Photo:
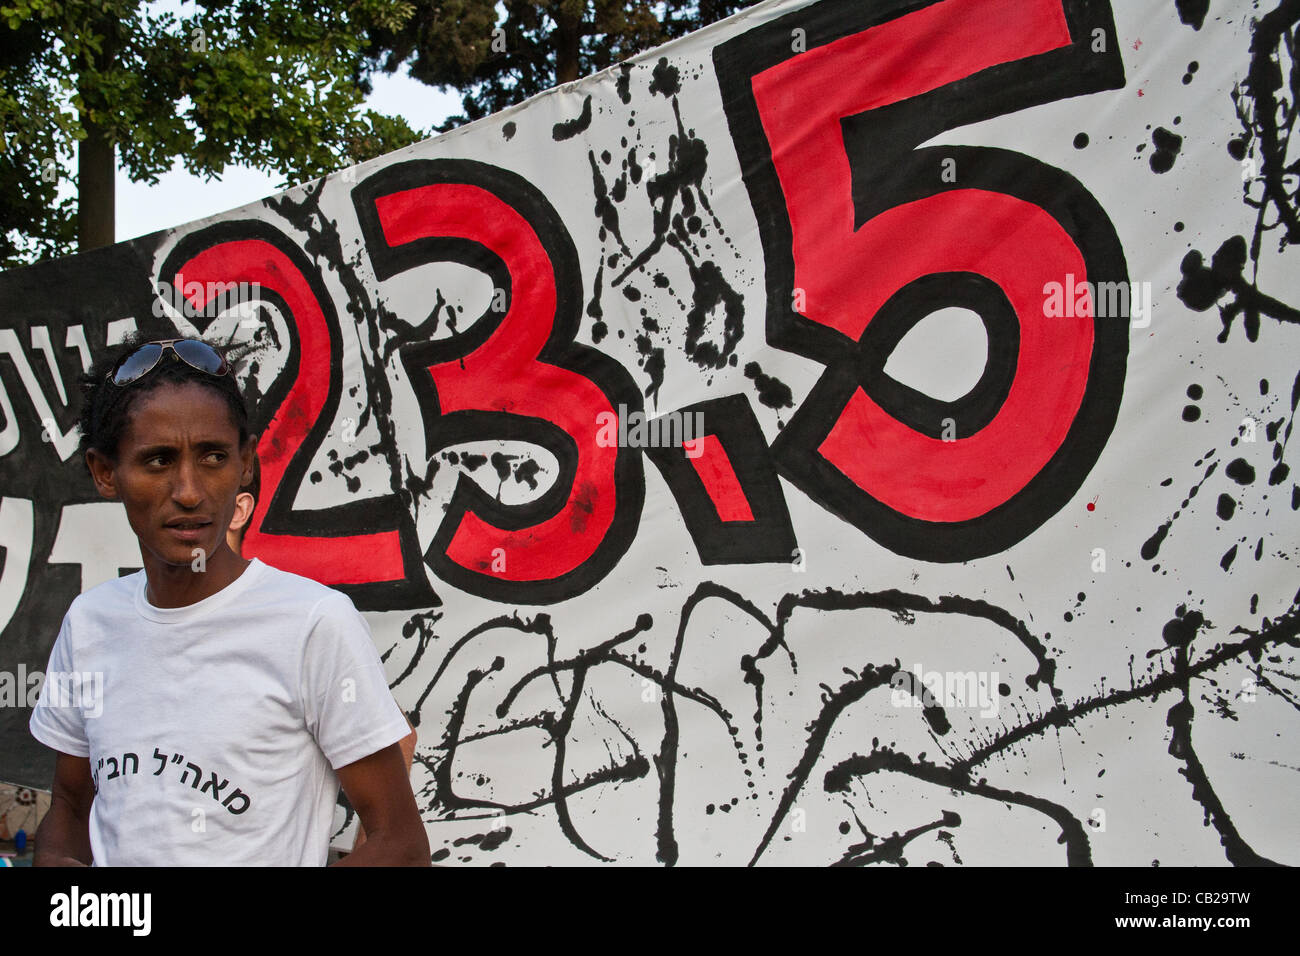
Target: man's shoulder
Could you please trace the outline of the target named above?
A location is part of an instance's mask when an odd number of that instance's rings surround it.
[[[145,573],[142,569],[135,572],[110,579],[92,587],[74,597],[69,606],[68,614],[94,612],[117,606],[130,606],[143,583]]]
[[[257,587],[267,593],[274,594],[277,600],[283,600],[300,606],[305,613],[318,606],[324,609],[339,607],[356,608],[347,595],[314,579],[267,564],[259,559],[254,559],[259,566],[260,575]]]

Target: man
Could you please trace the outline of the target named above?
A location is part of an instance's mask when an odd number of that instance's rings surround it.
[[[370,837],[339,865],[429,865],[429,847],[397,744],[409,729],[390,692],[365,623],[347,597],[308,579],[238,556],[227,541],[240,487],[251,481],[256,442],[231,367],[214,347],[197,339],[128,343],[100,361],[83,379],[82,446],[87,467],[101,496],[122,502],[141,549],[143,571],[102,584],[73,600],[52,653],[45,686],[29,725],[35,737],[58,752],[51,806],[36,835],[36,865],[321,865],[326,861],[333,808],[340,784]]]

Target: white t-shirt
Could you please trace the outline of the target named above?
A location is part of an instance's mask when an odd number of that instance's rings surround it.
[[[214,595],[184,608],[162,609],[147,602],[145,571],[103,583],[76,598],[65,615],[30,728],[37,740],[61,752],[90,759],[96,790],[88,824],[95,865],[325,865],[339,783],[335,770],[401,740],[409,729],[391,694],[366,623],[347,596],[311,580],[253,560],[239,578]]]

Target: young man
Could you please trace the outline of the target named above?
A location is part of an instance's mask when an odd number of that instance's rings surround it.
[[[218,350],[196,339],[126,344],[95,365],[83,381],[82,444],[88,469],[101,496],[122,502],[141,549],[143,571],[95,587],[72,601],[52,653],[45,686],[30,723],[33,736],[58,752],[51,807],[35,836],[37,865],[322,865],[326,860],[334,804],[340,783],[370,838],[339,865],[429,865],[429,846],[397,745],[409,729],[389,690],[366,624],[347,597],[306,578],[238,557],[227,541],[240,487],[251,481],[256,442],[232,370]],[[73,701],[60,675],[82,675]]]

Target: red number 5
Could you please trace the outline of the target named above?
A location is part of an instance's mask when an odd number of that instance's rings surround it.
[[[1043,288],[1053,281],[1128,282],[1122,250],[1104,210],[1074,178],[1027,156],[1003,149],[918,145],[949,129],[1066,97],[1123,85],[1122,67],[1107,4],[1093,0],[967,0],[872,2],[832,0],[802,9],[727,43],[714,52],[727,112],[763,237],[769,295],[768,338],[775,345],[819,360],[828,370],[772,447],[782,473],[813,498],[897,553],[935,561],[960,561],[1001,551],[1028,535],[1072,497],[1102,450],[1116,417],[1126,371],[1128,315],[1094,316],[1090,305],[1074,318],[1046,318]],[[893,346],[923,317],[953,305],[979,314],[989,342],[986,370],[972,392],[954,402],[941,402],[891,379],[883,370]]]

